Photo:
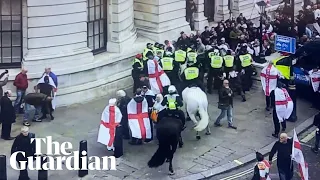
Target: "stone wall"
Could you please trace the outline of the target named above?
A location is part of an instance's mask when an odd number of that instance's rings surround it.
[[[189,25],[186,21],[186,1],[184,0],[134,0],[134,16],[135,24],[139,34],[155,41],[162,42],[167,39],[176,39],[179,34],[179,32],[183,31],[190,34],[191,30]]]
[[[133,0],[111,0],[110,3],[109,9],[110,11],[109,16],[110,14],[111,19],[108,24],[108,27],[110,32],[109,36],[108,47],[107,45],[108,52],[119,52],[123,51],[128,44],[133,44],[137,37],[136,34],[136,29],[134,23],[133,2]]]

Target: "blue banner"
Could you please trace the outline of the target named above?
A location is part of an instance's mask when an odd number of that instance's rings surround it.
[[[300,68],[294,67],[293,70],[294,71],[295,83],[297,84],[308,85],[306,86],[310,85],[310,81],[309,76],[304,73]]]

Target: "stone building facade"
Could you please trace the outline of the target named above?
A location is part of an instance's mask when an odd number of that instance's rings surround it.
[[[4,88],[15,91],[12,83],[21,66],[28,69],[29,87],[27,92],[32,92],[37,81],[42,75],[45,67],[51,67],[53,72],[58,76],[59,83],[58,92],[58,106],[62,106],[87,101],[113,92],[118,89],[130,87],[132,83],[131,76],[131,67],[132,57],[143,49],[147,42],[154,41],[162,42],[166,39],[176,39],[180,31],[192,32],[185,18],[186,0],[180,0],[0,0],[1,20],[0,34],[1,54],[0,69],[9,69],[10,83]],[[228,6],[229,0],[216,0],[213,8],[215,21],[228,18],[230,15]],[[208,24],[208,18],[204,16],[205,0],[195,0],[197,7],[197,11],[194,15],[197,29],[201,29]],[[234,13],[241,13],[243,6],[253,7],[252,0],[234,0],[233,5]]]

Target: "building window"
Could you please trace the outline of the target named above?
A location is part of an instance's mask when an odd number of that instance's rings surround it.
[[[87,29],[87,33],[88,39],[87,37],[88,47],[93,50],[91,51],[95,54],[102,52],[106,50],[107,34],[107,0],[87,0],[88,8],[88,18]]]
[[[17,67],[21,67],[22,53],[22,0],[0,0],[0,22],[1,20],[0,27],[0,58],[1,56],[0,64],[0,68]]]

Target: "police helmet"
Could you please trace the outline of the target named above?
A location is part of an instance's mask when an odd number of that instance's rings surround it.
[[[216,48],[213,52],[214,57],[215,56],[219,56],[220,54],[219,50],[217,49]]]
[[[170,85],[168,89],[168,92],[171,93],[176,93],[176,91],[177,91],[175,86],[174,85]]]
[[[158,48],[160,44],[157,42],[154,44],[155,45],[153,46]]]
[[[147,46],[148,47],[152,46],[152,43],[147,43],[146,47]]]

